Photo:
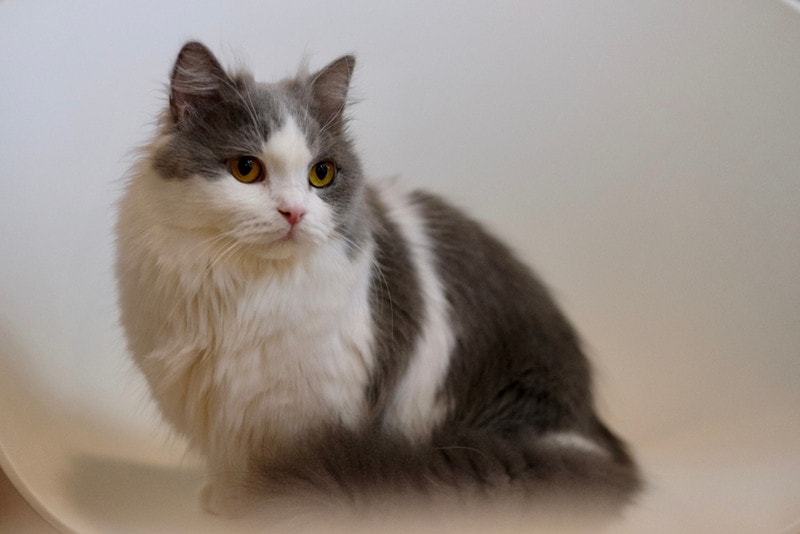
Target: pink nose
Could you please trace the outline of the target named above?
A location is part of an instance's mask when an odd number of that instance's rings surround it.
[[[278,209],[279,213],[289,222],[291,226],[295,226],[303,217],[305,213],[303,209],[299,208],[290,208],[286,209]]]

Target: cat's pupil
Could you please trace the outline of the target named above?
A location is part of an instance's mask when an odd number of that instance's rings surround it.
[[[239,172],[242,176],[247,176],[252,171],[253,167],[253,162],[251,158],[240,158],[237,164],[237,168]]]
[[[323,163],[320,163],[316,165],[315,171],[317,176],[321,179],[326,177],[328,172],[328,168],[327,164]]]

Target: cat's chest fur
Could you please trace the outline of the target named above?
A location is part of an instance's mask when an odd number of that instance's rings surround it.
[[[211,456],[242,455],[258,445],[279,447],[323,423],[341,423],[354,429],[366,417],[365,389],[373,368],[369,300],[369,256],[363,254],[350,258],[344,245],[333,243],[310,252],[303,262],[241,273],[225,262],[213,265],[190,261],[182,265],[140,261],[140,277],[159,279],[152,287],[161,294],[128,296],[142,302],[160,302],[164,304],[143,314],[151,324],[142,332],[157,332],[168,341],[138,358],[167,417]],[[172,258],[192,258],[192,254],[174,254],[174,242]]]
[[[294,266],[287,272],[273,272],[252,281],[228,298],[228,311],[222,314],[216,328],[220,329],[214,368],[216,382],[225,393],[220,400],[222,406],[228,405],[232,414],[222,414],[224,419],[240,411],[254,410],[257,420],[265,421],[276,435],[290,437],[307,424],[332,417],[350,426],[358,425],[364,414],[364,393],[372,364],[370,350],[372,336],[368,298],[368,275],[363,257],[351,262],[345,258],[344,248],[333,246],[316,252],[301,266]]]

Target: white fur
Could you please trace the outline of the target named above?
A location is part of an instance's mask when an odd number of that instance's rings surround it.
[[[559,448],[569,448],[581,450],[581,451],[604,456],[608,456],[608,451],[596,442],[585,436],[576,432],[571,432],[566,431],[562,432],[552,432],[544,435],[541,439],[544,444]]]
[[[311,197],[307,194],[308,186],[307,175],[312,156],[306,144],[305,137],[296,124],[293,118],[289,116],[282,128],[272,134],[264,149],[263,160],[268,170],[268,180],[271,193],[279,210],[298,209],[306,210],[308,206],[306,201]]]
[[[353,260],[340,240],[332,239],[333,213],[307,184],[307,172],[312,156],[293,120],[289,122],[269,140],[260,156],[268,167],[265,183],[241,184],[228,174],[212,181],[201,177],[165,179],[155,174],[147,157],[140,163],[119,206],[117,269],[123,322],[134,358],[147,377],[154,396],[166,418],[207,455],[211,471],[223,485],[245,472],[253,451],[268,455],[270,443],[275,451],[305,431],[327,421],[338,421],[355,428],[367,414],[364,394],[373,366],[369,287],[371,264],[371,244]],[[293,229],[277,211],[287,205],[303,209],[307,215]],[[211,501],[225,489],[211,493]]]
[[[394,221],[409,247],[412,262],[416,270],[423,301],[423,308],[420,312],[422,330],[413,350],[408,368],[398,384],[397,389],[388,406],[386,424],[414,439],[426,439],[434,427],[447,415],[448,404],[440,395],[440,390],[448,369],[455,336],[450,325],[449,308],[435,265],[431,242],[426,233],[424,220],[417,207],[411,204],[407,195],[391,187],[383,190],[382,198],[388,209],[388,217]]]

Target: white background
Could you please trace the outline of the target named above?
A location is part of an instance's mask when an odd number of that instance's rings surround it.
[[[439,192],[483,221],[539,271],[576,324],[596,365],[599,407],[620,433],[631,440],[656,482],[648,509],[680,511],[692,525],[780,531],[800,515],[800,281],[800,16],[789,4],[770,0],[694,0],[387,2],[159,2],[1,2],[0,12],[0,456],[10,477],[43,513],[71,528],[106,530],[123,512],[102,520],[91,515],[118,481],[80,472],[99,468],[97,457],[125,458],[132,443],[147,443],[126,467],[135,475],[137,464],[164,463],[145,389],[126,358],[116,315],[112,270],[114,205],[137,146],[145,142],[165,101],[164,89],[175,54],[186,39],[202,39],[228,65],[248,64],[260,80],[292,74],[305,56],[315,69],[345,53],[357,54],[353,127],[367,172],[377,177],[398,175],[404,182]],[[726,510],[700,518],[700,508]]]

